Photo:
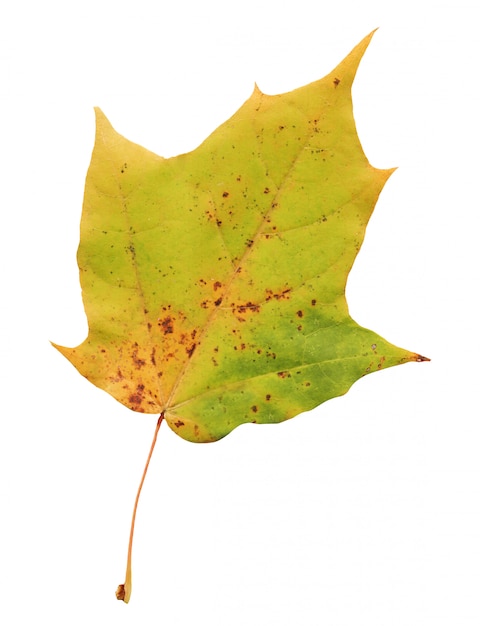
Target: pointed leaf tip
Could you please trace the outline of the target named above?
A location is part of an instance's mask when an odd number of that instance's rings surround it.
[[[256,96],[263,95],[263,93],[256,82],[255,81],[252,96]]]
[[[375,29],[361,40],[351,51],[329,75],[335,77],[333,79],[335,86],[339,86],[340,82],[346,83],[351,86],[354,79],[360,63],[377,29]]]
[[[99,107],[94,107],[95,118],[97,122],[98,121],[104,119],[106,119],[106,117],[101,108]]]
[[[94,107],[96,132],[97,134],[101,132],[110,131],[116,132],[109,120],[102,110],[102,109],[98,107]]]

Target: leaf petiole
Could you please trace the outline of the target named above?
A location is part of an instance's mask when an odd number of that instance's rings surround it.
[[[131,566],[132,548],[135,522],[138,503],[140,495],[146,475],[152,455],[156,442],[159,429],[164,417],[164,413],[162,412],[159,417],[157,423],[151,446],[140,483],[138,489],[133,510],[128,549],[125,583],[119,585],[116,591],[116,596],[118,600],[122,600],[126,603],[128,603],[131,595],[132,587],[132,577]]]

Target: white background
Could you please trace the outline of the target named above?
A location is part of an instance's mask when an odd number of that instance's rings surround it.
[[[234,2],[157,1],[69,2],[10,2],[0,19],[1,332],[0,517],[0,622],[8,626],[26,625],[311,626],[479,625],[480,621],[480,412],[478,408],[478,110],[478,20],[474,1],[315,0]],[[166,157],[193,149],[249,97],[255,80],[265,93],[281,93],[317,79],[333,69],[358,41],[379,26],[355,80],[354,103],[359,134],[370,162],[377,167],[399,166],[381,196],[350,279],[347,293],[353,318],[398,345],[431,357],[432,362],[392,368],[360,380],[347,395],[279,426],[243,426],[217,444],[191,445],[162,427],[140,503],[134,548],[133,594],[129,606],[116,601],[114,591],[123,578],[132,505],[157,418],[133,413],[87,382],[48,342],[76,346],[87,335],[75,258],[84,182],[94,138],[93,105],[100,105],[119,133]]]

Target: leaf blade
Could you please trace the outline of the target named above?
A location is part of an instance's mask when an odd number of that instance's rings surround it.
[[[244,422],[281,422],[347,391],[358,378],[377,369],[424,358],[390,344],[370,330],[361,328],[350,318],[345,297],[346,279],[364,238],[366,226],[382,188],[393,171],[372,168],[363,152],[354,124],[351,84],[373,33],[364,39],[326,78],[277,97],[264,95],[257,87],[241,108],[193,152],[165,160],[118,135],[98,109],[96,141],[87,179],[78,259],[89,334],[85,342],[75,349],[57,347],[88,379],[134,411],[163,414],[170,427],[184,439],[200,442],[219,439]]]

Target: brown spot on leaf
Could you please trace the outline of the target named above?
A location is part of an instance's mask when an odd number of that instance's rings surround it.
[[[335,88],[339,85],[341,81],[336,76],[333,81]]]
[[[171,334],[174,332],[174,318],[173,318],[169,315],[164,318],[158,320],[158,324],[162,329],[164,335]]]
[[[255,405],[254,404],[251,408],[251,410],[255,413],[259,412],[258,411],[258,407]]]
[[[288,377],[291,377],[291,374],[287,371],[281,371],[277,373],[277,375],[278,377],[284,379]]]
[[[296,313],[296,315],[300,318],[304,317],[303,316],[303,311],[299,310]]]
[[[108,379],[112,382],[119,382],[123,380],[124,378],[124,377],[120,369],[118,369],[115,377],[111,377]]]
[[[260,305],[254,303],[250,301],[244,304],[238,305],[237,305],[235,309],[236,313],[244,314],[248,312],[257,313],[260,311]]]
[[[150,358],[152,365],[156,366],[156,362],[155,357],[156,349],[154,346],[152,349]]]
[[[266,397],[266,401],[270,401],[271,397],[271,394],[267,394]]]
[[[311,305],[314,306],[315,306],[317,302],[316,299],[312,299],[311,301]]]
[[[143,384],[139,384],[135,393],[131,394],[129,397],[129,402],[132,404],[137,405],[138,410],[138,406],[142,403],[143,399],[144,386]]]
[[[222,193],[222,197],[226,198],[229,197],[229,192],[225,191]]]
[[[266,296],[265,301],[269,301],[273,299],[279,300],[288,299],[290,298],[289,293],[291,292],[291,288],[287,288],[283,290],[278,292],[274,292],[273,290],[267,289],[266,292]]]
[[[191,358],[195,350],[197,344],[195,343],[194,343],[188,348],[186,348],[186,353],[187,351],[188,358]]]
[[[222,283],[219,281],[215,281],[213,285],[214,292],[215,291],[216,291],[222,287]]]
[[[219,298],[214,302],[215,306],[219,307],[222,302],[222,298],[221,297]]]
[[[184,426],[184,422],[180,420],[178,420],[173,424],[178,428],[179,428],[183,426]]]
[[[138,369],[142,368],[145,364],[145,360],[138,357],[138,344],[135,344],[136,347],[134,349],[131,356],[136,369]]]

